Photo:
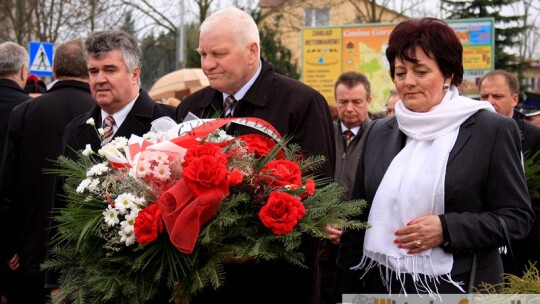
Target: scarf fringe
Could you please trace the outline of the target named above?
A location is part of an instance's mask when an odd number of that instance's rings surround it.
[[[455,281],[451,278],[451,274],[447,273],[442,275],[431,275],[418,272],[418,264],[423,262],[423,265],[429,265],[429,269],[433,269],[433,262],[430,256],[420,255],[414,255],[403,257],[395,258],[382,253],[372,252],[373,258],[364,255],[358,265],[350,268],[352,270],[362,270],[361,280],[373,268],[378,267],[381,280],[391,296],[392,284],[392,275],[401,283],[401,293],[407,296],[406,284],[407,274],[411,275],[417,294],[427,294],[434,299],[442,300],[437,287],[442,281],[452,284],[463,293],[466,291],[461,287],[464,283]],[[383,265],[376,260],[382,258],[386,260],[386,265],[391,265],[390,260],[396,261],[398,266],[396,271]],[[400,272],[401,266],[405,267],[406,271]]]

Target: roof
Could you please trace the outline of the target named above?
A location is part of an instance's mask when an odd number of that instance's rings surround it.
[[[273,8],[282,4],[283,4],[284,0],[259,0],[259,7],[262,8]]]

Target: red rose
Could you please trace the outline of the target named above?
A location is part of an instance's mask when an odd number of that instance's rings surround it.
[[[135,220],[134,227],[134,231],[136,238],[137,243],[144,245],[149,243],[153,241],[157,238],[158,234],[163,231],[163,225],[161,211],[157,205],[158,204],[152,204],[139,212]]]
[[[193,159],[199,158],[203,156],[209,156],[213,157],[217,159],[225,165],[227,163],[227,159],[225,155],[221,152],[221,148],[217,145],[209,142],[206,142],[199,145],[196,145],[188,149],[184,157],[184,161],[182,165],[184,168],[190,165]]]
[[[267,156],[271,149],[276,145],[275,141],[270,138],[269,137],[257,134],[248,134],[242,135],[237,137],[245,142],[248,152],[253,153],[258,157],[263,157]],[[276,159],[280,159],[284,158],[284,154],[281,149],[276,156]]]
[[[281,192],[272,192],[269,197],[266,205],[261,208],[258,215],[264,226],[271,229],[274,234],[282,235],[291,232],[297,224],[298,220],[304,217],[306,213],[304,206],[297,198],[289,194]]]
[[[231,186],[236,186],[242,183],[243,178],[243,174],[240,170],[236,169],[234,169],[229,175],[228,177],[228,181]]]
[[[316,185],[313,179],[307,179],[306,182],[306,190],[308,195],[311,196],[314,194]]]
[[[294,162],[286,160],[273,160],[266,165],[261,171],[262,178],[264,182],[268,184],[272,187],[278,187],[282,186],[291,185],[302,186],[301,177],[301,172],[300,168],[298,164]]]
[[[217,195],[223,196],[228,194],[229,186],[227,179],[228,172],[224,163],[218,158],[206,155],[200,156],[202,157],[192,159],[187,167],[185,167],[182,175],[186,184],[193,193],[196,196],[208,193],[213,192]]]

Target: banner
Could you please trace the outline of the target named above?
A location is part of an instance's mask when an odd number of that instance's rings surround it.
[[[367,24],[351,26],[316,28],[306,28],[302,30],[302,40],[303,52],[301,73],[303,82],[319,91],[326,99],[329,104],[335,104],[334,91],[334,83],[342,72],[349,71],[358,71],[366,75],[370,81],[373,100],[370,107],[370,111],[378,111],[384,109],[390,90],[395,89],[389,73],[389,65],[385,53],[390,34],[396,24],[380,24]],[[464,48],[463,57],[464,77],[461,89],[463,95],[475,97],[479,95],[477,84],[483,74],[494,69],[494,22],[493,18],[477,19],[449,20],[445,21],[454,29]]]

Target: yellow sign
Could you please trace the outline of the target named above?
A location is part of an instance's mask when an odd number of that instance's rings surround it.
[[[329,104],[335,104],[333,87],[336,80],[343,71],[358,71],[364,73],[370,81],[373,100],[370,107],[370,111],[378,111],[383,109],[390,90],[395,89],[389,73],[389,64],[386,58],[385,53],[390,34],[396,24],[369,24],[360,26],[348,27],[316,28],[303,29],[302,81],[320,92],[327,100]],[[464,73],[462,87],[462,93],[466,95],[478,95],[476,84],[478,79],[486,72],[494,69],[494,19],[448,20],[448,24],[454,29],[464,48],[463,57]]]
[[[334,84],[341,72],[341,62],[342,58],[341,49],[341,43],[342,39],[341,28],[326,28],[320,29],[314,28],[312,29],[307,29],[303,31],[303,59],[302,63],[303,73],[303,82],[319,91],[330,104],[335,103],[334,98]]]

